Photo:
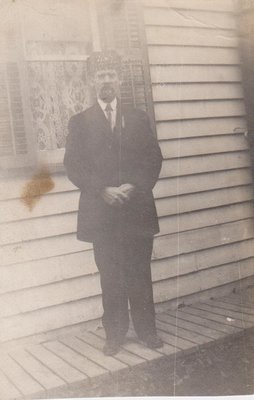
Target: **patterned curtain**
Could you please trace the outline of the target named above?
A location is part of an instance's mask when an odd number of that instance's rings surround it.
[[[67,133],[67,127],[69,119],[72,115],[86,109],[89,105],[89,97],[86,72],[86,65],[85,61],[33,61],[28,63],[28,69],[30,84],[30,98],[32,110],[34,133],[37,137],[38,145],[38,150],[54,150],[64,147]]]

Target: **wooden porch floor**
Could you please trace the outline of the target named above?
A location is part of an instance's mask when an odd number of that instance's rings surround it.
[[[155,351],[145,347],[135,339],[134,332],[130,329],[126,342],[122,347],[120,352],[115,357],[105,357],[101,351],[104,344],[104,329],[62,336],[36,344],[26,344],[0,354],[0,399],[38,398],[58,397],[59,393],[63,393],[64,389],[87,387],[95,382],[106,379],[110,376],[128,373],[129,369],[137,368],[147,363],[162,357],[172,357],[188,352],[194,352],[200,346],[208,345],[217,340],[223,339],[232,334],[240,334],[246,329],[254,326],[254,313],[253,302],[247,297],[237,294],[233,294],[229,296],[183,307],[176,311],[169,311],[157,314],[157,326],[159,335],[164,342],[164,348]]]

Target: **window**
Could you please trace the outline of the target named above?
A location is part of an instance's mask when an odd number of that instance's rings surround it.
[[[86,70],[86,60],[91,51],[106,48],[114,48],[123,56],[124,76],[121,92],[123,102],[151,111],[149,70],[146,58],[141,20],[138,0],[56,0],[25,0],[6,4],[6,13],[12,17],[16,15],[15,22],[5,26],[3,30],[5,41],[0,48],[5,60],[0,69],[1,103],[5,105],[0,114],[1,134],[1,166],[5,168],[29,165],[36,160],[45,164],[62,164],[68,123],[70,116],[88,107],[92,102]]]

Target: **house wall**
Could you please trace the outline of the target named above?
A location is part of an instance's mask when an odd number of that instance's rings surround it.
[[[164,159],[160,179],[154,190],[161,232],[155,239],[152,266],[155,302],[159,304],[177,299],[182,303],[193,294],[203,295],[207,290],[235,285],[239,280],[253,275],[254,239],[252,182],[247,142],[243,133],[245,129],[244,110],[233,1],[192,0],[188,2],[181,0],[146,0],[143,5],[157,132]],[[0,277],[1,319],[0,342],[73,325],[98,318],[102,314],[99,278],[95,264],[91,245],[76,240],[76,214],[79,192],[62,173],[51,176],[55,188],[41,197],[31,212],[19,198],[27,182],[25,178],[8,179],[3,185],[1,196],[2,247]]]

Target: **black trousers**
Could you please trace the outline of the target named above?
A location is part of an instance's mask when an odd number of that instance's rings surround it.
[[[94,244],[94,253],[95,259],[100,275],[104,313],[102,319],[107,338],[116,341],[121,341],[127,333],[129,324],[128,300],[129,299],[131,315],[134,327],[138,337],[145,340],[147,334],[156,334],[155,321],[155,316],[151,276],[151,267],[150,267],[153,244],[153,236],[146,237],[122,235],[110,235],[106,237],[97,238]]]

